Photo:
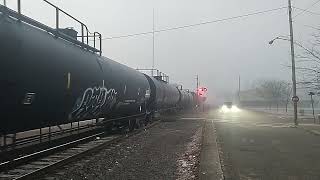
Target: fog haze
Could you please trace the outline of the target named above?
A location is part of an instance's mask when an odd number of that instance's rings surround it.
[[[155,33],[155,67],[170,75],[171,82],[182,84],[189,89],[195,89],[196,85],[195,75],[199,75],[201,85],[209,87],[209,98],[211,102],[222,101],[221,97],[225,94],[231,94],[237,91],[239,74],[242,78],[241,85],[243,89],[250,88],[254,80],[262,78],[277,78],[290,81],[291,71],[286,65],[290,64],[289,42],[283,41],[277,41],[271,46],[267,43],[272,39],[280,35],[289,35],[287,8],[264,14],[238,19],[171,31]],[[105,37],[110,37],[152,31],[152,21],[153,7],[155,12],[155,26],[156,30],[208,21],[235,16],[287,6],[287,0],[270,0],[266,1],[256,0],[203,0],[199,1],[189,0],[163,0],[159,1],[141,0],[132,1],[126,0],[96,0],[88,1],[70,0],[66,1],[56,0],[50,1],[86,23],[92,31],[99,31]],[[133,68],[150,68],[152,64],[152,34],[133,37],[107,40],[103,41],[103,55]],[[49,8],[41,0],[23,0],[22,5],[23,13],[47,24],[54,25],[54,10]],[[318,16],[309,13],[305,13],[294,19],[295,37],[297,41],[304,42],[308,41],[316,30],[304,25],[317,27]],[[304,9],[313,4],[316,0],[295,0],[293,6]],[[320,10],[320,3],[308,10],[316,12]],[[62,26],[69,27],[73,25],[64,19]],[[10,0],[8,6],[14,6],[14,3]],[[295,15],[302,11],[294,10]]]

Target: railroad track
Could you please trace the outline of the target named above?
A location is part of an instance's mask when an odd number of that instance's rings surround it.
[[[98,129],[97,123],[93,124],[88,124],[88,122],[92,122],[92,120],[88,120],[80,122],[72,123],[55,126],[47,127],[39,129],[22,132],[16,133],[18,134],[13,134],[1,136],[1,142],[0,153],[4,153],[9,151],[16,150],[22,148],[27,148],[33,145],[40,144],[50,143],[58,139],[65,138],[71,135],[77,135],[89,132]],[[8,139],[11,135],[11,142],[7,140],[4,140],[3,136],[7,137],[4,139]],[[19,136],[19,138],[16,137]]]
[[[105,136],[104,132],[100,133],[74,141],[70,142],[51,148],[28,155],[9,161],[0,164],[0,167],[5,167],[10,169],[0,173],[0,179],[7,180],[16,179],[33,179],[48,172],[48,171],[56,169],[80,158],[87,155],[102,149],[143,131],[154,126],[159,123],[158,121],[142,128],[138,129],[128,134],[120,135],[115,135]]]

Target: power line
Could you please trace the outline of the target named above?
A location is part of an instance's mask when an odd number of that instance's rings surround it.
[[[107,40],[114,39],[125,38],[135,36],[145,35],[153,33],[153,31],[147,31],[149,32],[144,32],[132,34],[118,36],[103,38],[101,39],[103,40]]]
[[[198,26],[215,23],[227,21],[243,18],[247,17],[252,16],[263,14],[288,8],[286,7],[279,7],[281,8],[277,8],[263,11],[259,11],[252,13],[245,14],[243,15],[235,16],[227,18],[217,19],[218,20],[207,21],[199,23],[180,26],[169,28],[162,29],[153,31],[148,31],[139,33],[124,35],[111,37],[103,38],[103,40],[107,40],[114,39],[124,38],[136,36],[145,35],[154,33],[158,33],[163,32],[176,30],[181,29],[189,28],[193,27]]]
[[[320,31],[320,28],[319,27],[315,27],[313,26],[300,23],[294,22],[296,24],[310,28],[312,28],[312,29]]]
[[[307,25],[303,25],[306,27],[308,27],[319,31],[320,29],[320,28],[318,28],[313,26]]]
[[[256,12],[242,15],[238,16],[231,17],[227,18],[219,19],[216,20],[203,22],[195,24],[181,26],[170,28],[159,30],[155,32],[162,32],[174,30],[188,28],[196,26],[204,25],[214,23],[226,21],[242,18],[243,18],[256,15],[263,14],[270,12],[279,10],[287,8],[288,7],[283,7],[279,8],[263,11]]]
[[[308,10],[296,7],[293,8],[303,11],[304,12],[305,12],[316,15],[320,15],[320,13],[312,12],[313,11],[308,11]],[[320,1],[319,0],[319,2],[320,2]]]
[[[312,4],[308,7],[306,9],[302,9],[302,12],[294,16],[293,19],[305,13],[306,12],[308,12],[308,10],[317,4],[320,3],[320,0],[317,0],[316,2]]]

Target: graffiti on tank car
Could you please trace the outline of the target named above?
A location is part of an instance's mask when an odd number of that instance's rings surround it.
[[[84,92],[82,96],[77,100],[74,110],[70,113],[69,118],[74,119],[81,119],[91,117],[95,117],[99,116],[102,112],[106,112],[111,109],[116,102],[116,97],[117,93],[115,89],[108,89],[104,87],[95,87],[91,88],[87,88]]]

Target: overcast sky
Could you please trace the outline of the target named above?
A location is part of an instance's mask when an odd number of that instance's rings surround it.
[[[201,81],[201,85],[208,87],[210,101],[221,101],[222,95],[234,93],[237,89],[238,83],[238,76],[241,75],[243,89],[249,88],[254,80],[264,78],[278,78],[290,81],[291,71],[283,65],[290,63],[289,42],[277,41],[272,47],[267,43],[276,36],[289,34],[287,8],[265,14],[223,22],[215,23],[184,29],[155,34],[155,66],[162,71],[169,74],[172,82],[183,84],[185,88],[194,89],[196,85],[195,76],[199,74]],[[104,37],[109,37],[143,32],[152,31],[152,13],[154,7],[155,13],[155,30],[219,19],[287,6],[287,0],[164,0],[92,0],[88,1],[80,0],[50,0],[72,14],[77,17],[88,25],[91,31],[100,31]],[[152,64],[152,35],[144,35],[135,37],[107,40],[103,42],[103,55],[134,68],[150,68]],[[49,25],[54,25],[54,10],[49,8],[40,0],[22,0],[23,12]],[[295,39],[301,42],[307,42],[316,31],[304,25],[318,27],[318,15],[313,15],[309,13],[305,13],[294,19]],[[293,0],[293,6],[305,9],[318,0]],[[320,3],[308,10],[315,12],[320,12]],[[74,25],[65,20],[63,25],[70,27]],[[14,6],[12,0],[7,0],[9,6]],[[295,14],[302,11],[295,10]]]

